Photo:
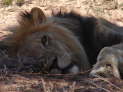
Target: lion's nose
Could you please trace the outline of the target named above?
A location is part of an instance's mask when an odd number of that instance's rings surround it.
[[[51,57],[47,57],[42,61],[41,61],[43,65],[43,67],[48,69],[52,67],[56,67],[58,60],[57,56],[53,56]]]

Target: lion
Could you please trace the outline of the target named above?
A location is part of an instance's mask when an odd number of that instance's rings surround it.
[[[13,34],[9,36],[5,41],[4,39],[4,45],[7,45],[8,47],[8,55],[11,57],[19,56],[22,59],[27,59],[20,62],[25,65],[26,64],[25,61],[31,62],[32,58],[40,67],[40,71],[49,73],[64,73],[62,74],[69,73],[76,73],[89,69],[90,67],[86,53],[84,49],[84,48],[76,37],[67,27],[61,25],[63,24],[60,23],[66,23],[66,25],[70,28],[74,29],[73,25],[72,27],[73,24],[67,21],[67,19],[61,19],[54,16],[53,18],[47,17],[45,16],[44,12],[40,9],[36,7],[34,8],[32,8],[30,12],[25,11],[25,12],[20,13],[20,17],[18,21],[19,23],[19,25],[15,27]]]
[[[8,36],[8,38],[7,38],[1,42],[1,46],[6,46],[8,52],[7,53],[9,57],[17,57],[21,58],[21,61],[22,65],[28,66],[29,63],[33,62],[33,65],[37,67],[38,65],[40,71],[44,73],[61,73],[59,74],[77,73],[89,70],[92,68],[90,75],[95,75],[99,73],[99,72],[104,73],[109,70],[108,69],[105,65],[110,66],[113,72],[113,76],[120,77],[118,64],[122,63],[122,45],[118,45],[122,43],[123,39],[122,27],[118,27],[118,26],[104,19],[91,16],[82,16],[74,11],[69,12],[61,11],[55,13],[54,12],[52,16],[46,16],[44,12],[39,8],[38,7],[34,7],[29,11],[25,11],[20,13],[20,16],[18,21],[19,25],[16,26],[13,30],[13,34]],[[105,68],[103,72],[99,70],[101,67]],[[115,44],[118,49],[121,49],[121,53],[115,48]],[[94,63],[96,65],[93,67]],[[100,57],[102,58],[100,61]]]

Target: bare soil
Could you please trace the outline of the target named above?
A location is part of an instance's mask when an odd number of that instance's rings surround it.
[[[69,74],[67,75],[60,75],[62,74],[54,75],[45,74],[37,73],[11,73],[3,69],[1,74],[0,72],[0,92],[123,92],[123,81],[112,77],[108,78],[103,78],[98,76],[95,78],[89,77],[88,74],[90,72],[86,72],[74,75]],[[19,12],[26,10],[28,11],[33,7],[39,7],[45,11],[47,15],[50,15],[53,8],[54,9],[65,8],[69,11],[70,10],[75,10],[77,11],[84,16],[90,16],[102,17],[120,26],[123,26],[123,1],[121,0],[25,0],[24,4],[20,5],[22,6],[17,6],[15,2],[13,2],[13,4],[9,6],[5,6],[3,5],[1,0],[0,1],[0,40],[2,40],[3,39],[5,35],[9,34],[10,32],[5,30],[6,28],[11,26],[17,24],[17,21]]]

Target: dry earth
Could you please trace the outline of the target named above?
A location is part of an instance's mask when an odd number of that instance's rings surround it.
[[[88,77],[88,72],[75,75],[45,75],[33,73],[34,74],[24,73],[18,73],[16,74],[10,73],[5,70],[3,70],[0,76],[0,92],[123,92],[123,81],[115,78],[101,78],[103,77],[92,78]],[[123,1],[121,0],[25,0],[25,3],[21,6],[17,6],[14,1],[13,4],[10,6],[4,6],[2,5],[2,1],[0,0],[0,38],[1,40],[3,36],[9,33],[9,32],[4,29],[7,27],[17,24],[18,15],[20,11],[27,10],[27,11],[31,9],[33,7],[39,7],[43,9],[47,13],[45,14],[50,15],[52,9],[66,8],[68,10],[75,10],[82,14],[83,15],[91,15],[93,16],[106,18],[108,20],[121,26],[123,26]]]

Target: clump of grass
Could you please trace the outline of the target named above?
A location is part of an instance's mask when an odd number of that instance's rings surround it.
[[[13,0],[2,0],[4,5],[11,5]]]
[[[25,1],[23,0],[17,0],[17,3],[23,3]]]
[[[17,0],[16,4],[19,6],[22,6],[20,5],[24,4],[24,0]]]
[[[15,1],[15,2],[18,6],[22,6],[20,5],[24,4],[24,2],[25,0],[2,0],[3,4],[6,5],[11,5],[13,1]]]

